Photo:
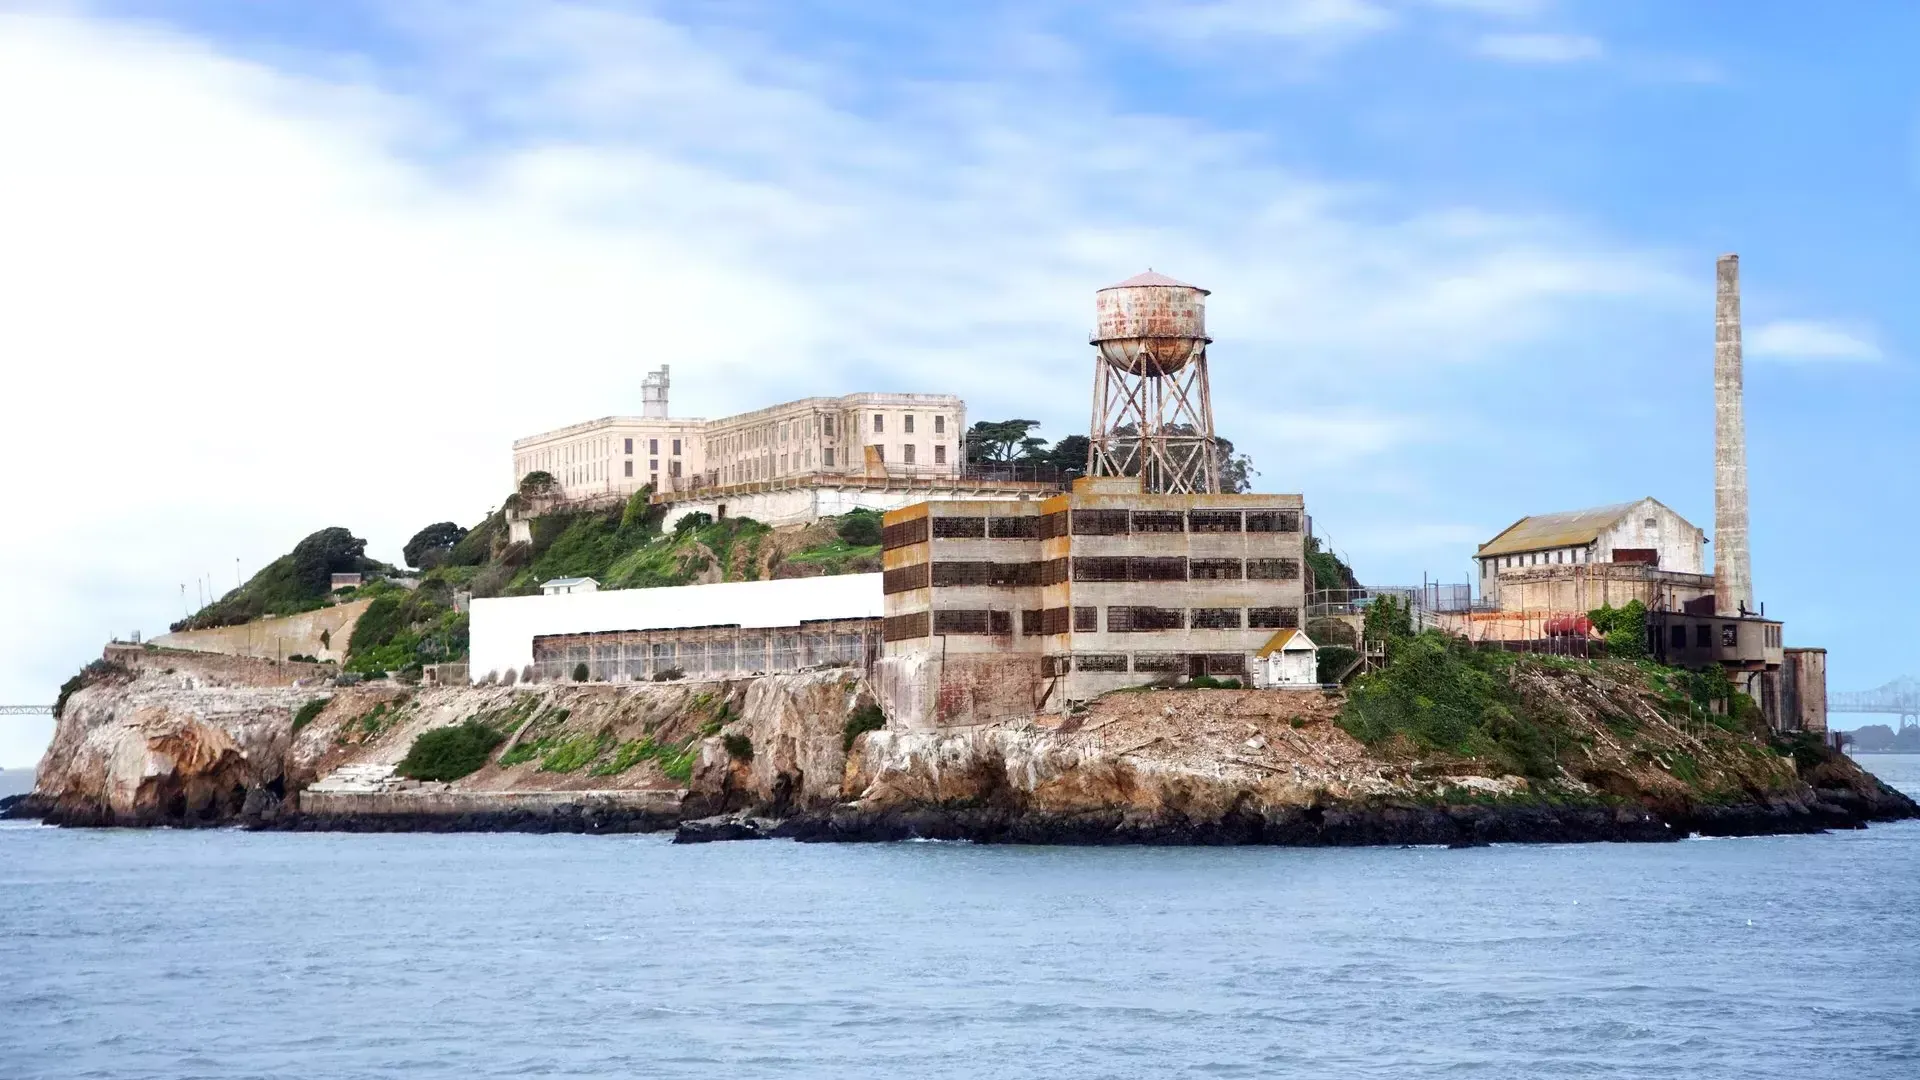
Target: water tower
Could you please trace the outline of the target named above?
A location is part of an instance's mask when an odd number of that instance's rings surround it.
[[[1214,493],[1220,490],[1206,358],[1205,299],[1209,291],[1150,271],[1096,292],[1097,327],[1090,339],[1097,349],[1088,470],[1090,476],[1140,476],[1144,490],[1153,493]]]

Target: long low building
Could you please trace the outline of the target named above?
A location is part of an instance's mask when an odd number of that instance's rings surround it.
[[[640,681],[673,671],[690,678],[714,678],[798,670],[827,663],[864,664],[877,656],[884,605],[881,573],[794,579],[480,599],[472,601],[470,619],[470,672],[475,679],[530,671],[542,679],[569,678],[580,663],[596,681]]]

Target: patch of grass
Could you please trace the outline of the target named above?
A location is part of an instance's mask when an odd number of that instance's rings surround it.
[[[850,753],[856,739],[863,733],[883,729],[886,725],[884,714],[877,705],[869,703],[855,710],[848,718],[843,729],[843,752]]]
[[[722,742],[730,757],[745,762],[752,762],[754,754],[754,747],[749,737],[744,734],[729,734],[723,737]]]
[[[1230,678],[1222,679],[1207,675],[1192,676],[1184,685],[1190,689],[1242,689],[1243,685],[1239,680]]]
[[[323,697],[310,700],[302,705],[293,717],[291,729],[294,734],[298,734],[302,729],[310,724],[328,704],[330,698]]]
[[[1359,678],[1337,723],[1362,743],[1375,745],[1403,735],[1417,747],[1494,760],[1511,772],[1537,779],[1558,775],[1555,734],[1562,725],[1546,714],[1521,715],[1519,699],[1506,678],[1515,660],[1510,654],[1480,650],[1436,631],[1392,640],[1388,667]]]
[[[1691,755],[1683,753],[1678,753],[1673,756],[1669,770],[1674,777],[1690,784],[1697,783],[1701,777],[1701,772],[1697,760]]]
[[[675,751],[664,752],[657,760],[662,773],[670,779],[683,783],[689,781],[698,753],[694,745],[690,744]]]
[[[656,758],[662,749],[649,738],[623,742],[611,758],[592,767],[590,776],[611,776],[621,774],[644,761]]]
[[[602,755],[611,747],[612,737],[604,733],[593,734],[582,734],[556,742],[543,756],[539,768],[540,772],[571,773],[587,765]]]
[[[486,764],[487,758],[505,737],[489,726],[469,720],[458,725],[427,732],[419,736],[397,767],[397,772],[412,779],[435,781],[452,781],[471,774]]]
[[[544,754],[550,748],[551,740],[545,739],[523,739],[500,757],[498,764],[503,767],[511,767],[526,763]]]

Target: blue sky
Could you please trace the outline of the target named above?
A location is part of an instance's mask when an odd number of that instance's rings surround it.
[[[1653,495],[1710,529],[1712,264],[1723,250],[1743,255],[1756,590],[1795,643],[1829,646],[1834,688],[1869,687],[1920,669],[1910,540],[1914,532],[1916,200],[1920,195],[1920,7],[1861,1],[1835,16],[1801,3],[1530,0],[1142,0],[1094,3],[336,3],[0,3],[0,296],[0,346],[18,390],[0,404],[0,445],[22,489],[5,536],[0,698],[41,701],[112,632],[161,630],[203,576],[224,587],[322,525],[348,525],[386,558],[427,521],[475,521],[504,494],[513,436],[636,407],[642,369],[673,363],[676,413],[714,416],[793,396],[879,389],[961,392],[976,418],[1027,415],[1055,437],[1085,428],[1092,290],[1149,266],[1210,288],[1220,430],[1252,454],[1266,489],[1304,492],[1317,525],[1372,583],[1467,577],[1471,548],[1520,515]],[[32,759],[44,729],[0,733],[0,766]]]

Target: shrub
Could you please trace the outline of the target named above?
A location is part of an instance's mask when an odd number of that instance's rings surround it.
[[[886,725],[884,714],[876,704],[869,703],[855,710],[849,717],[843,729],[843,752],[850,753],[858,736],[867,732],[883,729]]]
[[[125,665],[102,658],[89,662],[75,675],[61,685],[53,709],[53,715],[57,720],[62,716],[64,708],[72,694],[85,687],[115,677],[131,678],[132,672]]]
[[[1340,645],[1322,646],[1317,653],[1317,680],[1324,685],[1336,682],[1347,670],[1359,655],[1355,649]]]
[[[322,697],[311,700],[302,705],[293,717],[291,729],[294,734],[298,734],[304,727],[311,723],[325,707],[330,699]]]
[[[1185,685],[1191,689],[1242,689],[1242,684],[1239,680],[1230,678],[1222,679],[1205,674],[1191,677]]]
[[[572,671],[571,676],[572,680],[576,682],[587,682],[590,676],[589,666],[584,661],[576,664]]]
[[[874,546],[881,544],[882,514],[871,510],[856,509],[840,517],[836,529],[837,536],[849,546],[858,547]]]
[[[746,762],[751,762],[754,755],[754,749],[750,737],[744,734],[728,734],[722,737],[722,743],[731,758]]]
[[[653,682],[664,682],[684,679],[685,673],[683,669],[675,667],[658,670],[652,677]]]
[[[518,673],[513,669],[509,668],[503,674],[500,681],[500,685],[506,687],[512,687],[518,680]]]
[[[703,511],[695,511],[684,515],[675,522],[674,529],[675,534],[682,534],[695,530],[706,528],[714,524],[714,518],[709,514]]]
[[[1338,725],[1369,746],[1402,735],[1418,747],[1497,760],[1512,773],[1547,779],[1559,773],[1553,745],[1543,726],[1544,718],[1517,715],[1518,699],[1503,675],[1513,660],[1508,654],[1482,651],[1436,630],[1399,640],[1385,669],[1358,678]]]
[[[419,736],[397,767],[399,774],[413,779],[446,782],[466,776],[483,767],[492,751],[504,741],[504,736],[487,725],[469,720],[458,725],[427,732]]]

